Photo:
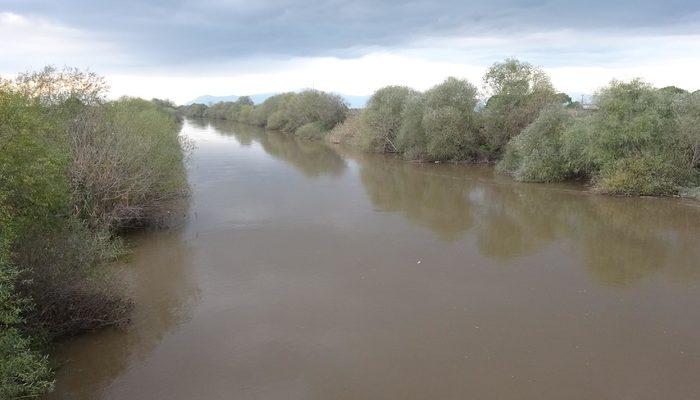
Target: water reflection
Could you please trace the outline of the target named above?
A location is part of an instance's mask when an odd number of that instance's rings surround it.
[[[268,154],[287,163],[308,177],[316,177],[324,175],[338,176],[344,172],[347,166],[343,158],[321,141],[312,141],[300,139],[293,135],[276,132],[270,132],[258,127],[221,120],[215,120],[210,123],[221,134],[234,136],[242,146],[249,146],[255,142],[259,143]]]
[[[135,363],[148,357],[167,334],[190,318],[192,308],[199,298],[199,290],[192,276],[190,248],[184,243],[179,230],[167,232],[144,232],[129,238],[135,247],[130,259],[127,272],[131,296],[138,302],[130,326],[125,330],[107,330],[84,336],[59,345],[55,358],[61,361],[61,367],[58,371],[56,391],[47,398],[96,399],[109,387],[113,380],[123,374]]]
[[[360,164],[361,179],[371,201],[378,210],[400,213],[410,221],[431,230],[442,240],[454,242],[473,232],[480,254],[504,263],[517,262],[518,258],[535,254],[553,242],[565,243],[578,253],[591,275],[600,282],[612,286],[626,286],[658,271],[666,271],[672,276],[685,279],[696,276],[700,268],[700,248],[697,244],[700,236],[700,210],[698,205],[670,199],[613,198],[588,194],[582,187],[567,185],[545,185],[517,183],[495,175],[491,167],[407,163],[391,157],[358,154],[352,151],[340,150]]]
[[[412,222],[432,230],[443,240],[452,241],[459,239],[474,223],[474,212],[468,197],[475,189],[475,181],[463,179],[457,175],[458,171],[454,167],[407,163],[396,158],[373,155],[354,154],[355,159],[360,163],[361,168],[360,172],[361,180],[374,206],[380,211],[399,212]]]

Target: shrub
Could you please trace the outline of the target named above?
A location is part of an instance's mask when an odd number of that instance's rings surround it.
[[[324,138],[328,131],[324,129],[325,127],[323,123],[319,121],[316,121],[305,124],[296,130],[295,134],[301,138],[305,139],[316,140]]]
[[[620,194],[668,195],[677,193],[679,187],[689,183],[692,178],[692,170],[687,141],[681,133],[679,123],[675,113],[673,96],[668,96],[640,80],[634,80],[628,83],[614,81],[597,95],[599,109],[592,117],[592,128],[595,132],[590,143],[590,153],[595,163],[599,165],[601,176],[596,181],[596,188],[607,193]]]
[[[555,105],[543,110],[535,121],[531,124],[519,135],[513,138],[508,144],[503,158],[496,167],[499,172],[509,174],[522,181],[543,182],[550,182],[561,181],[569,177],[570,171],[563,153],[563,136],[569,125],[571,118],[561,105]]]
[[[255,108],[255,112],[253,114],[253,123],[260,126],[266,126],[272,129],[281,129],[285,126],[282,124],[278,127],[270,127],[270,118],[272,114],[278,111],[282,111],[283,112],[289,108],[289,104],[295,93],[283,93],[268,98],[259,106]],[[278,118],[281,122],[281,116],[285,114],[279,114]],[[286,118],[283,122],[286,123]],[[274,122],[273,125],[277,125]]]
[[[360,137],[362,137],[366,134],[363,133],[367,128],[364,122],[364,118],[360,112],[356,111],[354,112],[350,112],[348,117],[341,123],[337,125],[330,131],[326,137],[329,142],[339,144],[345,144],[355,146],[360,146]]]
[[[105,78],[94,73],[73,68],[65,67],[60,70],[52,66],[46,66],[41,71],[30,72],[19,74],[12,84],[12,89],[24,97],[37,100],[44,105],[57,105],[66,103],[69,99],[76,99],[80,104],[93,105],[104,102],[108,87]]]
[[[179,128],[176,122],[152,103],[142,100],[125,98],[102,107],[90,107],[78,115],[70,130],[71,165],[69,169],[73,213],[88,221],[90,226],[101,229],[118,229],[146,221],[171,200],[182,195],[186,187],[181,143],[178,134]]]
[[[238,117],[233,120],[238,121],[244,123],[253,124],[252,118],[252,114],[254,110],[254,106],[252,105],[246,105],[248,104],[241,106],[240,110],[237,116]]]
[[[566,167],[571,177],[589,179],[597,174],[599,167],[593,155],[593,147],[591,144],[595,135],[593,128],[593,115],[589,114],[588,115],[576,116],[572,119],[563,134],[562,141],[562,155],[566,163]]]
[[[445,82],[427,91],[424,96],[424,104],[425,108],[423,122],[427,144],[426,149],[427,157],[431,160],[470,160],[477,157],[479,150],[479,122],[476,110],[477,102],[477,89],[467,81],[449,77]]]
[[[293,132],[300,127],[309,123],[318,122],[322,130],[330,130],[345,119],[348,112],[348,108],[344,101],[340,96],[326,93],[315,90],[306,90],[292,96],[289,102],[286,111],[288,118],[285,128],[286,131]]]
[[[290,118],[287,110],[280,109],[274,112],[267,118],[266,127],[272,130],[282,130],[286,128],[288,124]]]
[[[204,118],[208,108],[206,105],[202,104],[195,103],[187,106],[180,107],[180,111],[185,117],[190,118]]]
[[[541,69],[514,59],[508,59],[503,62],[494,64],[488,71],[484,78],[485,90],[491,95],[486,104],[484,111],[484,129],[487,142],[487,148],[492,158],[498,158],[509,140],[515,136],[536,119],[542,109],[548,105],[561,100],[552,86],[548,76]]]
[[[694,168],[700,167],[700,90],[693,93],[685,95],[676,105],[676,110],[678,118],[680,132],[689,149],[690,155],[690,160],[689,165]]]
[[[35,397],[51,388],[50,371],[46,358],[37,352],[34,338],[38,336],[52,338],[125,322],[131,305],[121,294],[113,276],[105,267],[124,251],[121,242],[113,236],[116,230],[137,221],[145,220],[167,200],[181,194],[186,187],[183,164],[183,150],[178,135],[179,125],[174,116],[172,104],[164,101],[128,99],[104,103],[102,80],[94,75],[72,70],[58,72],[50,68],[40,72],[21,75],[15,82],[3,81],[0,85],[0,329],[0,398]]]
[[[396,144],[398,152],[402,153],[405,159],[413,160],[427,159],[427,139],[425,129],[423,125],[423,119],[425,112],[425,101],[423,95],[417,94],[408,99],[405,105],[402,117],[402,121],[400,129],[396,139]]]
[[[395,143],[396,137],[402,125],[402,117],[405,105],[410,98],[419,93],[407,87],[395,86],[389,86],[380,89],[373,94],[363,112],[363,116],[368,129],[363,131],[360,142],[364,150],[376,152],[396,152],[397,148]]]
[[[666,160],[664,155],[658,154],[636,154],[607,163],[602,168],[595,182],[597,191],[604,193],[624,195],[647,195],[652,196],[677,194],[679,188],[677,179],[680,171]]]
[[[120,240],[115,240],[109,232],[91,229],[82,221],[72,216],[53,228],[33,227],[14,246],[16,263],[24,268],[19,287],[22,293],[33,300],[34,308],[27,315],[25,328],[33,332],[43,332],[50,338],[69,336],[107,326],[123,325],[128,322],[131,302],[125,299],[115,275],[108,270],[109,263],[125,252]]]
[[[9,251],[13,238],[11,217],[2,192],[0,192],[0,398],[7,399],[37,397],[53,388],[52,373],[46,356],[42,356],[28,337],[20,331],[23,321],[22,315],[29,309],[30,304],[27,299],[20,296],[16,289],[16,282],[20,271],[15,267],[10,259]]]
[[[219,119],[227,119],[231,115],[232,111],[235,107],[235,102],[220,102],[207,107],[202,116],[206,118]]]

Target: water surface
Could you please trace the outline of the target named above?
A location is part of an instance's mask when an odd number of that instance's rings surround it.
[[[522,184],[494,174],[492,167],[406,163],[391,157],[361,154],[246,126],[188,121],[182,131],[197,144],[187,170],[193,193],[183,226],[166,232],[144,232],[133,237],[134,254],[124,268],[136,306],[133,324],[125,331],[104,330],[60,345],[55,356],[64,364],[57,377],[56,399],[691,399],[700,398],[700,208],[697,203],[668,199],[626,199],[589,195],[580,186]]]

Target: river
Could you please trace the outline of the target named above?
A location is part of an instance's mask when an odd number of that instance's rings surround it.
[[[192,192],[184,221],[172,230],[140,232],[129,239],[134,251],[122,269],[136,305],[132,324],[125,330],[104,330],[59,344],[53,356],[61,365],[52,399],[484,399],[700,399],[700,204],[676,199],[615,198],[593,195],[576,185],[523,184],[495,174],[491,166],[407,163],[392,157],[364,154],[241,125],[187,121],[182,130],[196,145],[187,167]]]

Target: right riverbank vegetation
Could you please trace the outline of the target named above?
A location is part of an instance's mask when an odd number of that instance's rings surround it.
[[[639,79],[627,82],[613,81],[595,94],[592,104],[584,105],[556,91],[544,70],[511,58],[491,66],[484,77],[481,90],[466,80],[451,78],[423,93],[403,86],[387,86],[375,92],[364,109],[350,111],[339,96],[314,90],[276,95],[257,106],[245,96],[234,102],[214,104],[210,107],[200,104],[181,107],[180,112],[187,116],[230,120],[293,133],[305,138],[320,139],[356,146],[367,152],[394,153],[410,161],[495,163],[497,171],[524,182],[551,182],[576,181],[588,184],[593,191],[614,195],[684,196],[700,198],[700,91],[690,92],[675,87],[655,88]]]
[[[129,98],[107,101],[105,79],[93,74],[71,69],[58,70],[48,67],[38,72],[21,74],[14,80],[0,80],[0,399],[35,398],[52,389],[54,367],[46,354],[52,341],[99,328],[122,325],[128,321],[131,304],[123,292],[112,263],[127,252],[121,234],[127,230],[155,223],[176,209],[175,201],[188,193],[183,161],[187,144],[179,137],[180,127],[173,104],[166,101]]]

